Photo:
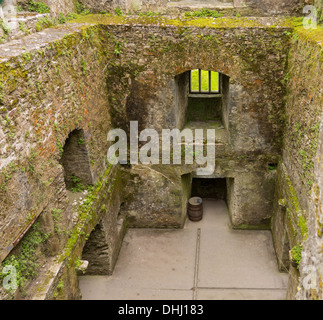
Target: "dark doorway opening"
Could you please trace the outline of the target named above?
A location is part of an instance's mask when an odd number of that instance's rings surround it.
[[[82,259],[87,260],[89,263],[86,273],[88,275],[107,275],[111,273],[110,261],[109,248],[107,240],[106,231],[103,225],[102,221],[100,221],[93,230],[90,235],[83,249],[82,255]]]
[[[216,199],[227,200],[227,185],[226,178],[193,178],[192,184],[191,195],[193,197],[200,197],[206,199]]]

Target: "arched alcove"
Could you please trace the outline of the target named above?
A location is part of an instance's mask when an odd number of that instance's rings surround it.
[[[82,255],[82,259],[83,259],[89,262],[88,269],[87,267],[86,274],[89,275],[103,275],[111,273],[110,256],[109,247],[107,239],[107,233],[105,229],[104,222],[100,221],[93,230],[90,235],[83,249]]]
[[[66,140],[63,150],[62,156],[60,162],[64,169],[64,178],[67,190],[73,190],[84,189],[80,187],[82,186],[93,185],[93,181],[92,174],[90,168],[90,164],[88,152],[85,142],[84,133],[82,129],[76,129],[71,132]]]

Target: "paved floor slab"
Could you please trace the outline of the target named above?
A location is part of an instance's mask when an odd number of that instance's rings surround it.
[[[217,201],[215,202],[207,202],[205,205],[204,216],[203,220],[199,223],[202,231],[201,238],[199,277],[198,287],[251,288],[256,288],[279,289],[286,287],[286,275],[278,272],[275,254],[272,244],[271,231],[241,230],[232,230],[225,203]]]
[[[111,281],[111,279],[107,276],[81,276],[80,283],[84,300],[156,300],[192,300],[192,291],[180,289],[181,290],[161,289],[149,289],[143,288],[139,286],[136,288],[125,285],[121,285],[120,283]]]
[[[83,299],[140,300],[150,299],[171,300],[181,299],[185,300],[194,299],[271,299],[285,299],[288,275],[278,272],[270,231],[232,230],[224,201],[204,201],[204,215],[202,220],[198,222],[192,222],[188,220],[182,230],[131,229],[127,231],[113,275],[109,276],[83,276],[79,277]]]
[[[197,300],[285,300],[286,296],[286,289],[199,289],[197,292]]]
[[[117,264],[113,274],[109,279],[110,283],[127,287],[142,288],[147,289],[151,288],[156,289],[191,289],[193,284],[195,251],[195,235],[191,230],[187,232],[183,230],[165,230],[143,229],[129,229],[123,243]]]

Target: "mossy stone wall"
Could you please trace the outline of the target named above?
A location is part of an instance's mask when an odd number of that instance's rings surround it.
[[[321,163],[322,155],[322,147],[321,149],[323,99],[322,90],[322,44],[323,34],[321,28],[309,30],[298,27],[291,36],[291,47],[288,60],[288,66],[285,77],[287,88],[285,112],[286,116],[286,124],[284,133],[283,156],[283,170],[279,172],[276,193],[273,227],[274,242],[278,258],[283,258],[283,242],[289,242],[288,246],[290,250],[297,245],[301,245],[303,249],[299,269],[290,267],[289,298],[310,299],[322,299],[322,272],[321,268],[322,262],[320,250],[322,239],[322,214],[321,195],[322,183],[321,178],[322,167]],[[285,198],[284,211],[281,203]],[[311,279],[313,285],[309,285]]]
[[[274,172],[268,172],[268,163],[276,162],[281,150],[285,116],[292,133],[295,123],[288,109],[284,113],[285,73],[291,28],[278,20],[232,19],[198,19],[187,22],[145,17],[134,20],[123,17],[92,16],[83,19],[95,26],[72,23],[31,36],[25,50],[19,42],[8,50],[9,44],[0,47],[0,96],[1,192],[0,223],[2,259],[8,254],[7,250],[28,224],[30,217],[38,217],[46,208],[51,209],[54,204],[49,195],[53,195],[65,206],[63,212],[72,221],[72,211],[68,211],[68,198],[62,178],[62,168],[59,162],[65,141],[71,131],[77,128],[84,130],[84,141],[87,147],[94,181],[103,181],[101,174],[106,171],[107,133],[113,126],[128,129],[129,120],[139,120],[139,128],[153,128],[157,130],[176,127],[175,106],[175,77],[188,70],[198,68],[218,71],[229,76],[231,93],[228,102],[229,134],[233,138],[217,150],[218,175],[224,177],[241,177],[233,183],[233,197],[244,199],[239,214],[232,217],[237,226],[244,227],[250,223],[268,226],[272,204]],[[130,168],[124,167],[120,179],[128,183],[126,193],[121,184],[117,193],[125,198],[124,212],[130,216],[129,222],[136,226],[180,227],[183,223],[183,196],[187,199],[187,190],[181,193],[182,183],[181,176],[193,172],[192,168],[134,166]],[[76,261],[80,255],[87,235],[96,225],[87,224],[83,233],[71,226],[72,235],[66,242],[66,258],[72,256],[71,261]],[[286,136],[286,141],[291,143],[290,149],[285,149],[286,168],[293,155],[299,163],[302,159],[295,153],[296,139]],[[300,95],[295,86],[288,97],[287,106],[302,114],[302,107],[290,103]],[[248,207],[248,196],[252,193],[259,209],[265,203],[266,209],[257,217],[258,209]],[[39,293],[40,297],[50,298],[56,284],[62,293],[62,285],[56,277],[48,294]],[[292,59],[301,53],[292,50],[290,73],[296,72],[299,64]],[[76,293],[74,272],[71,278],[72,296]],[[67,264],[58,270],[68,276]],[[120,199],[111,203],[116,213]],[[314,67],[310,64],[307,71],[314,74]],[[294,176],[289,172],[292,182],[300,171]],[[255,181],[263,182],[261,189]],[[309,83],[304,83],[305,88],[309,90]],[[239,201],[229,205],[234,208]],[[238,148],[242,140],[245,146]],[[107,199],[112,199],[106,191]]]

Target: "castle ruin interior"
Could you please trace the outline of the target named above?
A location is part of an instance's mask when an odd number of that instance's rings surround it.
[[[281,299],[323,300],[323,243],[322,180],[323,130],[322,123],[323,97],[323,51],[322,0],[178,0],[117,0],[107,1],[85,0],[4,0],[1,8],[0,49],[0,233],[1,281],[7,276],[5,266],[14,266],[17,274],[17,288],[8,290],[0,286],[0,299],[52,300],[81,299],[87,295],[79,284],[94,275],[112,276],[128,232],[132,236],[125,242],[135,251],[138,238],[128,244],[135,231],[144,232],[148,240],[141,243],[142,248],[159,241],[151,232],[157,230],[165,239],[163,256],[175,259],[184,253],[174,248],[182,233],[195,252],[196,233],[184,233],[187,225],[196,226],[201,222],[189,222],[187,216],[187,204],[190,197],[197,196],[205,199],[205,206],[212,206],[212,198],[224,210],[232,231],[253,241],[262,234],[269,238],[276,272],[287,280]],[[198,175],[199,163],[121,163],[114,165],[107,161],[107,152],[112,143],[106,139],[109,131],[118,127],[129,134],[131,121],[137,121],[139,132],[147,128],[154,129],[161,138],[163,129],[214,130],[214,171],[208,175]],[[208,257],[201,248],[201,269],[208,260],[210,270],[219,270],[211,265],[221,258],[214,252]],[[302,11],[305,5],[315,9],[315,27],[304,26],[304,19],[311,13]],[[205,286],[220,274],[216,271],[201,280],[200,286]],[[241,240],[239,246],[249,246]]]

